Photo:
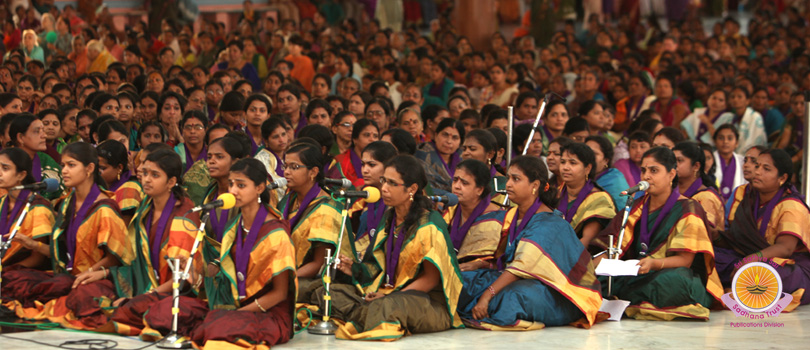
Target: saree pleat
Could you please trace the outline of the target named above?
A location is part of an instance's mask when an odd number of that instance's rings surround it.
[[[211,310],[202,322],[196,329],[192,337],[193,341],[198,344],[204,344],[200,349],[215,349],[268,348],[272,345],[287,343],[292,337],[293,331],[292,327],[293,323],[292,314],[288,311],[291,307],[288,301],[284,301],[269,309],[266,313],[250,312],[237,312],[226,310]]]
[[[582,238],[582,232],[587,224],[594,221],[598,221],[601,227],[605,227],[616,215],[616,207],[613,200],[608,192],[598,190],[587,195],[578,208],[571,221],[571,225],[579,238]],[[574,201],[570,201],[569,207],[573,205]]]

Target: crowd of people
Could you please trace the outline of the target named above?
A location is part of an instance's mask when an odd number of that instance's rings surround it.
[[[3,305],[21,319],[56,321],[65,327],[161,339],[172,329],[173,287],[181,288],[178,332],[199,346],[215,348],[226,343],[269,346],[290,341],[296,330],[329,315],[339,321],[338,339],[394,340],[406,335],[467,327],[495,330],[527,330],[566,325],[589,328],[606,318],[599,310],[604,297],[631,301],[625,315],[644,320],[705,319],[724,308],[720,299],[743,260],[773,261],[794,307],[810,302],[810,211],[796,188],[803,159],[805,93],[810,87],[810,9],[788,7],[777,13],[764,1],[743,35],[738,21],[729,17],[706,29],[696,12],[662,30],[655,19],[635,24],[622,18],[604,24],[594,14],[582,30],[572,21],[563,22],[543,48],[528,34],[510,40],[496,31],[486,47],[476,47],[453,30],[449,7],[426,35],[414,24],[396,32],[374,20],[363,23],[335,16],[336,8],[324,6],[297,20],[263,16],[247,3],[240,23],[227,32],[224,23],[205,22],[199,31],[164,20],[160,36],[152,36],[142,21],[121,34],[102,17],[85,23],[71,8],[49,10],[4,24],[6,53],[0,69],[0,233],[19,231],[2,260]],[[613,278],[609,291],[607,279],[594,273],[613,237],[621,249],[621,259],[639,259],[639,275]],[[347,179],[355,190],[379,189],[381,200],[348,203],[335,195],[334,180]],[[181,286],[174,286],[167,256],[193,265]],[[226,192],[235,196],[235,207],[211,209],[207,217],[190,209],[213,202]],[[38,194],[17,186],[58,179],[59,190]],[[629,197],[620,193],[643,180],[650,187]],[[458,204],[434,203],[429,196],[456,195]],[[334,268],[329,295],[325,295],[324,270]],[[626,223],[616,212],[633,203]],[[514,125],[509,125],[509,107],[514,106]],[[341,232],[343,211],[350,219]],[[196,236],[204,219],[204,237]]]

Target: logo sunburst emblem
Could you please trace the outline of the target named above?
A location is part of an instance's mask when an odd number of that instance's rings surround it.
[[[766,263],[756,262],[745,265],[736,273],[732,282],[732,292],[734,297],[742,307],[750,312],[762,312],[767,310],[777,303],[782,293],[782,285],[781,280],[775,269]]]

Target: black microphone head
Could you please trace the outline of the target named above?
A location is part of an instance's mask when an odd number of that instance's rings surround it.
[[[446,204],[449,206],[453,206],[458,205],[459,201],[459,199],[456,194],[448,193],[446,196],[447,199]]]

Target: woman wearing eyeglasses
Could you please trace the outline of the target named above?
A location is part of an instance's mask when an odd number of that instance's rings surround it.
[[[202,112],[194,110],[186,112],[180,122],[180,126],[182,129],[183,142],[174,147],[175,152],[179,155],[182,161],[183,169],[184,173],[189,170],[194,163],[200,160],[207,159],[207,148],[204,143],[205,130],[208,125],[208,119]]]
[[[378,231],[362,261],[358,262],[348,255],[341,256],[338,268],[341,272],[338,277],[351,276],[362,288],[362,294],[357,285],[333,284],[331,293],[333,317],[346,321],[337,332],[337,338],[357,340],[382,339],[393,340],[409,334],[434,332],[463,327],[456,308],[462,284],[445,223],[440,214],[432,209],[434,204],[424,196],[424,190],[427,185],[427,177],[418,160],[410,155],[399,155],[387,162],[381,180],[382,198],[388,209],[377,227]],[[312,303],[322,305],[323,294],[321,288],[312,297]]]
[[[286,153],[284,165],[285,169],[284,175],[287,180],[288,193],[279,201],[277,209],[282,212],[282,219],[289,220],[292,240],[296,251],[296,266],[300,292],[297,300],[307,302],[313,288],[322,285],[318,274],[325,262],[326,250],[331,248],[333,256],[338,245],[339,232],[341,225],[341,205],[335,202],[319,185],[323,178],[323,156],[320,147],[304,142],[292,146]],[[342,253],[348,256],[354,256],[354,251],[350,235],[347,231],[343,236]]]
[[[375,141],[378,141],[380,133],[376,123],[372,120],[368,119],[360,119],[353,125],[351,147],[343,153],[335,157],[335,162],[339,163],[345,178],[350,180],[355,188],[360,189],[364,186],[364,181],[362,171],[362,164],[360,155],[367,145]]]
[[[335,137],[335,142],[330,151],[331,156],[335,157],[349,150],[352,146],[353,125],[358,121],[356,116],[350,112],[346,111],[340,111],[334,116],[333,123],[331,130]]]

